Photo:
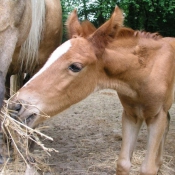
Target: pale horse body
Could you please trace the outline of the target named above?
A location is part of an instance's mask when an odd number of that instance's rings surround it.
[[[28,73],[32,75],[36,72],[42,67],[49,57],[52,52],[60,45],[62,37],[62,10],[60,0],[47,0],[43,1],[29,0],[2,0],[0,3],[0,109],[3,104],[4,97],[5,91],[5,82],[6,84],[6,91],[9,96],[10,88],[10,76],[15,74],[19,74],[23,76],[23,73]],[[8,153],[2,149],[3,142],[0,138],[0,163],[3,163],[2,155]],[[2,134],[0,130],[1,136]]]
[[[2,78],[2,82],[6,81],[7,94],[9,95],[10,81],[10,76],[15,74],[28,73],[32,75],[40,69],[44,64],[53,50],[60,45],[62,37],[62,11],[61,7],[60,0],[47,0],[43,1],[29,0],[20,0],[16,1],[10,0],[3,0],[0,4],[0,70],[3,74]],[[4,89],[5,87],[3,82],[2,84],[3,90],[0,96],[4,97],[3,96],[5,90]]]
[[[121,150],[117,164],[117,175],[128,175],[131,167],[131,160],[141,125],[145,121],[148,129],[147,150],[145,157],[140,170],[140,175],[156,175],[162,163],[163,157],[164,142],[168,130],[169,116],[168,111],[173,103],[174,93],[175,62],[174,53],[174,49],[172,43],[163,38],[158,35],[154,34],[136,31],[121,27],[123,24],[123,13],[117,6],[110,19],[99,28],[92,33],[81,26],[77,17],[76,10],[71,14],[67,22],[67,26],[70,37],[73,38],[63,44],[54,51],[44,66],[28,83],[23,86],[11,100],[12,104],[8,107],[12,110],[16,110],[21,120],[26,121],[29,126],[34,127],[46,119],[41,114],[45,113],[51,116],[54,116],[72,105],[80,101],[96,90],[106,88],[110,88],[116,90],[123,106],[122,123],[122,143]]]

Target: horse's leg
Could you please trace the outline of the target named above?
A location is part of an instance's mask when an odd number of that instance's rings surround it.
[[[144,160],[141,167],[141,175],[156,175],[158,171],[159,167],[158,164],[156,164],[157,155],[160,150],[161,152],[161,145],[160,145],[167,127],[167,113],[162,110],[153,118],[148,119],[147,118],[146,123],[148,127],[148,137],[147,148],[147,152]]]
[[[4,145],[3,138],[3,134],[1,128],[1,126],[0,127],[0,164],[3,164],[4,163],[4,159],[3,156],[4,158],[3,153],[3,143]],[[1,125],[1,121],[0,124]]]
[[[10,96],[10,79],[11,75],[7,74],[5,84],[6,90],[5,95],[5,97],[7,100]]]
[[[163,155],[165,142],[167,134],[168,134],[170,121],[170,115],[168,111],[167,116],[168,121],[166,129],[161,142],[159,148],[156,160],[157,167],[158,165],[160,167],[162,165],[163,161]]]
[[[125,111],[123,111],[122,120],[122,145],[121,150],[117,164],[117,175],[129,175],[129,173],[131,165],[131,158],[134,150],[138,135],[140,128],[143,122],[143,120],[139,119],[140,118],[135,119],[127,115]]]
[[[11,81],[11,95],[15,94],[23,85],[24,75],[23,73],[20,73],[13,75]]]
[[[2,107],[4,98],[5,90],[5,81],[2,73],[0,70],[0,110]]]
[[[31,77],[31,76],[28,72],[23,80],[23,85],[29,81]]]
[[[1,110],[3,103],[5,91],[5,85],[4,87],[5,81],[1,71],[0,72],[0,110]],[[2,157],[3,149],[3,135],[1,127],[1,120],[0,122],[0,164],[4,163],[3,162],[3,155]]]

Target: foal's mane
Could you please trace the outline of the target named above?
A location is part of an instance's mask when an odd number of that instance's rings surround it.
[[[122,27],[119,31],[116,37],[119,38],[129,38],[133,37],[138,38],[138,37],[141,38],[150,38],[156,40],[158,40],[162,38],[162,36],[158,33],[157,32],[153,33],[142,31],[140,31],[136,30],[136,31],[130,28]]]
[[[79,36],[86,38],[92,37],[91,36],[91,34],[95,33],[97,30],[103,33],[103,36],[101,33],[101,37],[104,39],[105,36],[111,38],[116,39],[121,38],[119,39],[127,38],[125,39],[132,38],[147,38],[155,40],[162,38],[162,36],[157,33],[158,32],[153,33],[142,31],[134,30],[130,28],[125,27],[121,27],[120,25],[117,27],[116,28],[117,24],[113,26],[113,34],[107,34],[108,29],[104,34],[103,31],[103,25],[101,26],[97,29],[95,27],[90,21],[86,20],[80,23],[77,16],[77,13],[76,8],[69,17],[66,23],[67,29],[68,38],[73,38]],[[110,24],[113,22],[111,19],[110,23],[108,22],[110,21],[106,22]],[[124,18],[121,18],[121,22],[123,19]],[[120,16],[122,14],[119,14],[119,18]],[[98,43],[100,43],[99,41]],[[110,25],[109,26],[110,28]]]

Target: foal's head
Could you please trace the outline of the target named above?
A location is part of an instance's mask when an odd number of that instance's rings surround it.
[[[67,41],[55,50],[50,57],[47,62],[41,70],[27,83],[17,93],[11,100],[12,104],[10,106],[11,109],[18,111],[18,115],[20,119],[27,122],[27,124],[33,127],[44,120],[45,118],[39,115],[45,113],[48,115],[52,116],[60,112],[83,99],[93,92],[98,85],[100,71],[102,73],[103,67],[101,63],[102,55],[105,49],[106,45],[114,39],[120,27],[123,23],[123,13],[117,6],[114,12],[109,20],[96,30],[89,22],[85,22],[80,24],[78,20],[76,11],[74,10],[67,21],[67,27],[69,36],[71,39]]]

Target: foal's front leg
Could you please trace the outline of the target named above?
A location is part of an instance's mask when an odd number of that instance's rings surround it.
[[[131,165],[131,158],[134,150],[138,135],[140,128],[143,122],[144,121],[138,118],[134,120],[133,118],[127,115],[125,111],[123,111],[122,120],[122,145],[121,150],[117,164],[117,175],[129,175],[129,173]]]
[[[164,134],[166,130],[168,123],[167,116],[167,112],[165,112],[162,110],[158,115],[153,118],[148,119],[147,118],[146,123],[148,127],[148,137],[147,148],[147,152],[144,160],[141,167],[141,175],[157,175],[157,174],[160,164],[157,162],[156,161],[161,158],[161,155],[158,154],[162,153],[163,148],[161,147],[163,146]]]

